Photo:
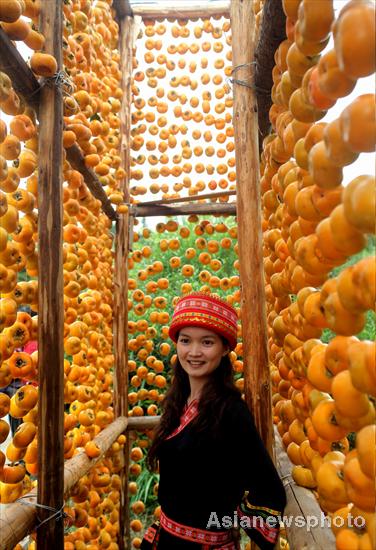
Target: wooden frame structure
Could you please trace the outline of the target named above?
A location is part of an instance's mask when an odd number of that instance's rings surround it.
[[[62,252],[63,234],[62,180],[63,162],[63,99],[62,88],[45,86],[40,90],[39,119],[39,141],[38,198],[39,211],[38,220],[39,261],[38,302],[40,304],[38,328],[39,388],[38,423],[39,429],[43,436],[39,438],[38,449],[38,463],[44,465],[38,476],[38,504],[51,508],[39,508],[40,527],[37,531],[37,544],[39,548],[53,546],[58,550],[64,550],[64,524],[62,514],[54,522],[46,520],[51,514],[50,509],[63,510],[64,466],[64,342],[62,337],[64,329],[63,274],[63,256]],[[42,10],[40,21],[41,30],[46,38],[46,51],[52,53],[56,59],[59,67],[62,65],[62,39],[63,17],[58,2],[48,10]],[[53,372],[50,365],[54,365]]]
[[[259,188],[258,135],[256,96],[253,86],[240,84],[253,82],[254,40],[253,42],[254,16],[252,3],[233,0],[231,4],[231,20],[233,36],[239,39],[233,39],[233,66],[236,71],[236,80],[233,91],[234,97],[234,115],[233,119],[235,142],[237,186],[238,231],[239,255],[242,259],[240,266],[240,278],[242,282],[241,299],[245,396],[248,406],[252,410],[256,424],[270,454],[273,448],[271,398],[267,346],[267,333],[263,271],[261,216],[261,201]]]
[[[260,199],[258,184],[258,134],[265,135],[268,126],[259,121],[266,120],[269,108],[266,100],[271,86],[270,74],[264,75],[260,69],[266,61],[260,59],[268,40],[274,44],[269,48],[269,59],[283,38],[284,23],[280,0],[266,0],[255,73],[257,88],[234,85],[234,124],[236,149],[237,201],[232,203],[203,203],[176,205],[187,200],[154,201],[133,205],[127,215],[117,216],[94,172],[86,166],[78,145],[67,149],[66,154],[73,167],[84,175],[85,183],[95,197],[101,200],[103,212],[112,220],[116,220],[115,309],[114,341],[116,362],[114,399],[116,419],[94,439],[102,452],[97,459],[89,459],[83,451],[64,463],[62,425],[63,398],[62,239],[62,220],[61,201],[56,200],[62,193],[62,97],[59,88],[42,88],[5,33],[0,27],[0,69],[11,77],[15,90],[38,112],[41,129],[41,158],[38,203],[40,207],[40,222],[44,228],[39,244],[44,264],[39,289],[40,311],[39,315],[40,359],[40,460],[44,467],[39,479],[38,492],[34,490],[22,499],[29,504],[15,503],[2,512],[0,542],[0,550],[10,550],[34,527],[37,520],[37,504],[45,504],[57,510],[61,510],[64,494],[99,461],[121,433],[149,429],[159,423],[159,417],[128,418],[127,387],[127,305],[126,294],[127,276],[126,261],[131,237],[130,220],[133,216],[207,214],[236,214],[238,218],[241,263],[242,299],[246,399],[255,416],[256,422],[268,449],[273,455],[273,441],[276,440],[277,465],[282,476],[289,476],[286,456],[277,437],[273,436],[267,354],[264,289],[261,252]],[[231,15],[233,38],[233,62],[235,67],[247,64],[236,72],[236,80],[254,78],[249,66],[254,60],[254,47],[251,31],[254,25],[252,3],[235,0],[196,5],[191,3],[184,8],[154,9],[135,5],[132,10],[128,0],[113,0],[120,28],[120,45],[123,78],[122,127],[121,156],[123,165],[129,174],[130,86],[132,50],[137,28],[135,16],[142,16],[145,20],[163,18],[190,18]],[[46,37],[46,50],[53,53],[61,67],[61,2],[48,2],[48,11],[42,6],[42,28]],[[62,520],[55,522],[47,521],[38,531],[38,550],[63,547],[63,524]],[[125,510],[129,507],[125,466],[121,474],[121,534],[119,545],[121,550],[128,547],[123,535],[130,532]],[[295,514],[294,502],[308,498],[305,491],[289,482],[288,509]],[[331,532],[327,530],[319,536],[312,536],[317,549],[325,549],[334,542]],[[287,529],[288,537],[300,548],[305,548],[301,537],[293,526]],[[232,194],[223,192],[189,198],[197,201]],[[312,501],[304,513],[321,514],[317,501]],[[129,201],[129,186],[126,178],[122,183],[122,190]],[[270,40],[271,31],[278,19],[278,33]],[[55,370],[47,369],[53,350]],[[124,455],[127,460],[130,449],[129,443]],[[47,515],[38,511],[38,521]],[[50,440],[58,441],[52,450]],[[304,531],[305,542],[309,535]]]

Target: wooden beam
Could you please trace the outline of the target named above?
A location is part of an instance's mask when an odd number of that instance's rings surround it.
[[[258,111],[259,141],[259,148],[261,151],[262,141],[269,133],[271,128],[269,117],[269,111],[272,104],[271,91],[273,85],[272,70],[275,64],[274,55],[276,50],[282,41],[286,39],[286,17],[282,7],[282,0],[266,0],[263,7],[263,12],[262,21],[259,38],[255,54],[256,64],[255,81]]]
[[[11,550],[35,527],[36,519],[37,488],[31,491],[16,502],[2,507],[0,517],[0,546],[1,550]],[[127,427],[127,417],[119,417],[96,436],[94,440],[101,450],[100,456],[94,459],[89,459],[84,451],[81,452],[65,462],[64,467],[64,484],[63,488],[64,494],[68,494],[71,489],[96,463],[100,461],[111,446],[120,434],[124,433]],[[37,515],[40,516],[39,510]]]
[[[99,199],[102,204],[102,211],[112,220],[116,220],[118,217],[109,200],[101,184],[94,171],[90,168],[86,166],[83,155],[78,145],[74,143],[74,145],[66,149],[66,158],[73,168],[78,171],[83,175],[85,183],[95,198]]]
[[[161,416],[143,416],[141,417],[129,417],[128,420],[127,431],[135,430],[140,431],[154,428],[159,424]]]
[[[64,469],[64,347],[63,258],[62,254],[63,234],[63,203],[62,196],[63,176],[62,172],[63,162],[63,97],[61,88],[57,86],[52,87],[45,86],[40,90],[39,120],[38,206],[38,302],[39,306],[38,327],[39,400],[38,407],[38,460],[40,467],[38,475],[38,503],[58,511],[63,507]],[[44,50],[56,57],[58,68],[62,67],[63,12],[60,0],[56,0],[43,5],[40,17],[40,30],[46,40]],[[37,545],[39,550],[64,550],[64,525],[63,518],[44,521],[51,516],[51,511],[41,508],[37,514],[42,522],[37,532]]]
[[[114,0],[112,6],[115,11],[116,15],[116,19],[120,22],[123,18],[128,17],[133,17],[133,12],[129,2],[129,0]]]
[[[37,111],[39,103],[40,89],[39,83],[35,76],[3,29],[0,26],[0,71],[6,73],[12,81],[12,86],[17,93],[23,100]]]
[[[115,269],[114,280],[115,284],[114,299],[114,343],[115,365],[114,388],[114,401],[115,415],[127,417],[128,413],[128,336],[127,332],[128,320],[128,262],[130,218],[129,211],[126,215],[119,217],[116,226],[115,249]],[[126,202],[129,202],[130,145],[131,114],[130,109],[132,101],[131,85],[133,46],[134,19],[128,15],[119,19],[119,47],[121,64],[120,68],[122,77],[121,87],[123,91],[122,103],[120,116],[121,124],[120,130],[121,134],[121,142],[120,146],[121,164],[125,172],[125,177],[120,183],[120,189],[124,195]],[[128,474],[129,461],[125,460],[124,466],[119,473],[121,479],[119,521],[119,550],[125,550],[125,535],[130,532]],[[124,452],[128,456],[130,451],[128,438]]]
[[[224,214],[232,215],[236,215],[236,203],[214,203],[196,204],[196,203],[179,206],[170,206],[158,205],[146,206],[131,205],[131,211],[135,217],[167,216],[186,215],[194,214],[201,215],[226,215]]]
[[[267,346],[267,330],[265,308],[265,296],[263,270],[261,215],[259,181],[259,165],[257,111],[255,94],[253,88],[234,83],[233,91],[234,97],[234,110],[233,119],[235,143],[237,198],[238,241],[239,245],[241,292],[241,317],[242,321],[245,399],[253,413],[257,427],[268,451],[272,453],[273,443],[272,416]],[[252,3],[241,0],[231,0],[231,15],[233,67],[242,67],[236,71],[236,78],[241,81],[250,82],[253,72],[254,50],[253,35],[255,18]]]
[[[222,17],[229,17],[230,11],[230,0],[219,0],[215,2],[208,2],[188,1],[184,4],[171,0],[165,3],[154,2],[132,3],[132,8],[133,14],[141,16],[144,20],[153,19],[162,19],[166,18],[181,19],[190,19],[194,20],[200,18],[206,19],[215,16]]]
[[[236,190],[232,190],[226,191],[212,193],[208,193],[200,195],[196,195],[183,197],[166,199],[162,199],[151,201],[147,201],[140,203],[136,203],[140,206],[151,205],[163,205],[174,204],[184,202],[189,202],[202,200],[207,199],[216,199],[222,197],[227,197],[236,195]]]
[[[94,438],[94,442],[98,445],[101,451],[101,455],[94,459],[89,458],[84,451],[81,452],[65,462],[64,475],[64,494],[68,494],[71,488],[98,462],[103,459],[104,455],[120,434],[124,433],[127,427],[127,418],[124,416],[116,419],[108,426],[103,430]]]
[[[26,494],[17,502],[1,506],[0,521],[0,550],[12,550],[26,535],[32,531],[35,526],[36,520],[37,488],[34,488],[30,493]]]
[[[305,524],[310,526],[310,529],[295,525],[293,520],[290,526],[286,524],[285,526],[289,543],[291,548],[302,550],[324,550],[335,548],[335,538],[333,533],[329,527],[322,527],[323,513],[312,491],[298,485],[294,481],[291,475],[292,465],[284,449],[278,432],[275,429],[276,465],[280,475],[285,485],[287,504],[283,514],[287,517],[298,518],[304,518]]]

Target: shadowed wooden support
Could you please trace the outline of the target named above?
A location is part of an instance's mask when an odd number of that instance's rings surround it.
[[[114,401],[115,415],[127,417],[128,412],[128,278],[129,222],[129,213],[119,217],[116,226],[115,251],[115,264],[114,319],[114,342],[115,364],[114,389]],[[122,81],[121,86],[123,91],[122,104],[120,116],[121,124],[121,144],[120,148],[121,164],[125,171],[125,177],[120,183],[120,189],[124,195],[125,201],[129,202],[130,143],[130,133],[131,119],[130,108],[132,100],[131,87],[132,61],[135,20],[129,16],[119,19],[119,49],[120,53]],[[126,549],[125,535],[129,533],[129,504],[127,474],[128,463],[125,459],[125,464],[119,473],[121,479],[119,521],[119,550]],[[129,443],[128,439],[124,450],[125,456],[129,455]]]
[[[38,461],[40,466],[38,477],[38,503],[50,507],[54,510],[61,510],[63,506],[64,472],[64,341],[63,267],[62,246],[63,224],[62,178],[63,156],[62,134],[63,130],[63,100],[62,91],[59,86],[44,86],[40,92],[39,119],[38,208],[38,252],[39,264],[38,299],[39,306],[38,327],[39,402],[38,407]],[[55,0],[42,5],[40,21],[40,30],[45,37],[45,51],[55,56],[59,69],[62,65],[62,20],[63,14],[61,0]],[[41,507],[38,511],[38,516],[42,523],[37,530],[37,550],[64,550],[64,523],[62,518],[47,519],[54,513]]]
[[[272,70],[275,64],[274,55],[276,50],[281,42],[286,39],[286,17],[282,7],[282,0],[266,0],[263,7],[263,13],[259,39],[255,53],[256,65],[255,79],[258,113],[259,139],[259,148],[261,151],[262,141],[269,133],[271,127],[269,117],[269,111],[272,104],[271,91],[273,85]]]
[[[71,164],[72,168],[78,171],[83,175],[85,183],[91,192],[93,196],[101,201],[103,212],[112,220],[117,220],[117,215],[102,186],[94,171],[90,168],[86,166],[84,158],[80,148],[76,143],[74,145],[66,149],[66,156],[69,163]]]
[[[193,203],[189,204],[184,204],[181,206],[174,206],[156,205],[158,204],[140,206],[136,205],[132,205],[131,210],[132,214],[136,217],[165,216],[189,215],[193,214],[202,215],[206,214],[215,215],[215,214],[222,215],[227,214],[232,215],[236,215],[236,203],[210,203],[200,204]]]
[[[133,17],[133,12],[129,2],[129,0],[114,0],[112,6],[114,9],[116,14],[116,18],[117,18],[119,22],[124,18],[128,16]]]
[[[237,211],[241,290],[241,310],[243,346],[245,394],[246,401],[253,413],[257,427],[268,451],[273,455],[273,430],[267,347],[267,331],[265,307],[265,296],[263,272],[262,238],[259,179],[258,125],[257,118],[256,97],[252,86],[253,78],[254,44],[253,40],[254,22],[253,3],[242,0],[232,0],[231,6],[232,47],[234,72],[235,78],[246,85],[234,83],[233,91],[234,97],[234,107],[233,122],[234,128],[237,188]]]
[[[37,111],[38,109],[40,94],[40,85],[34,74],[24,60],[3,29],[0,26],[0,71],[6,73],[12,81],[12,86],[17,93],[23,100]]]

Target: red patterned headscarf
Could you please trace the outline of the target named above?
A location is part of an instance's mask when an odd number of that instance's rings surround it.
[[[169,330],[169,336],[175,342],[177,341],[178,333],[183,327],[194,326],[205,328],[218,334],[227,340],[231,350],[235,348],[237,343],[237,312],[230,304],[218,297],[208,293],[198,292],[194,292],[179,299],[176,305]]]

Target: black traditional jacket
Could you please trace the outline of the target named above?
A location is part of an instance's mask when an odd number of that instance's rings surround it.
[[[277,540],[279,529],[279,520],[286,503],[285,490],[272,461],[261,440],[248,407],[240,397],[233,398],[225,409],[220,426],[220,435],[216,437],[210,432],[197,434],[193,420],[179,427],[161,446],[159,456],[160,473],[159,494],[159,502],[164,513],[168,517],[181,524],[208,530],[222,530],[234,527],[243,527],[250,538],[263,550],[272,550]],[[162,533],[159,548],[173,550],[198,549],[200,545],[179,539],[167,533]]]

